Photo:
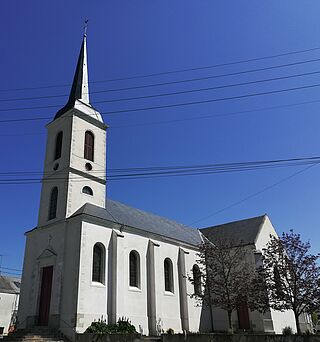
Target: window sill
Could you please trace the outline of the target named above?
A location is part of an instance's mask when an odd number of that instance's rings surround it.
[[[141,289],[137,287],[129,286],[129,289],[128,287],[129,291],[136,292],[142,292],[142,290]]]
[[[105,285],[103,283],[92,281],[91,283],[91,287],[94,287],[105,288]]]
[[[164,295],[167,296],[174,296],[174,293],[170,291],[164,291]]]

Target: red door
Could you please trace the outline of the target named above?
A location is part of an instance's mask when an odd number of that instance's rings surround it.
[[[248,307],[246,303],[243,303],[243,304],[239,306],[237,310],[239,326],[239,329],[244,330],[249,330],[250,328],[250,324]]]
[[[42,268],[41,293],[40,291],[39,313],[38,324],[42,326],[47,326],[48,324],[50,309],[51,292],[52,288],[53,268],[53,266],[50,266]]]

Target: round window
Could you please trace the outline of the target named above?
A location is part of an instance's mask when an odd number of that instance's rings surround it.
[[[92,165],[90,163],[86,163],[85,166],[85,167],[87,171],[91,171],[92,169]]]

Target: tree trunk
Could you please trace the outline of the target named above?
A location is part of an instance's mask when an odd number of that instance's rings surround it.
[[[232,310],[228,310],[227,312],[228,314],[228,318],[229,330],[232,334],[233,333],[232,322]]]
[[[297,332],[298,335],[301,335],[301,331],[300,327],[299,316],[295,310],[294,312],[295,320]]]

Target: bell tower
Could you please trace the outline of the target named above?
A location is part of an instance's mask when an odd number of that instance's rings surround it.
[[[52,122],[47,125],[47,140],[44,173],[42,180],[41,198],[38,222],[38,226],[43,226],[67,218],[87,202],[94,204],[101,207],[105,207],[106,185],[106,131],[107,127],[98,111],[91,106],[89,96],[87,57],[87,38],[85,32],[68,101],[64,107],[57,112]]]

